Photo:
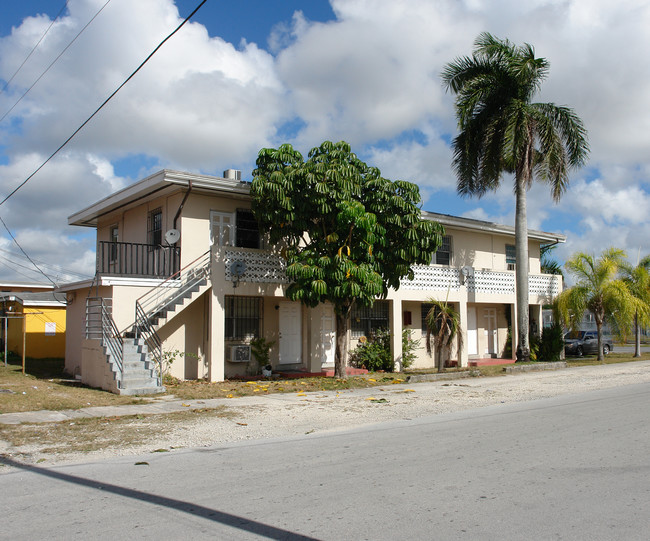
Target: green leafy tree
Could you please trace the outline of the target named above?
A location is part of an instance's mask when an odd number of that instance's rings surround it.
[[[515,46],[507,40],[500,40],[487,33],[483,33],[477,38],[472,56],[457,58],[446,66],[442,74],[445,87],[456,95],[455,107],[460,131],[452,144],[454,154],[453,163],[457,178],[457,191],[464,196],[480,196],[500,186],[503,173],[514,174],[514,189],[516,201],[515,228],[518,338],[516,352],[518,361],[527,361],[529,356],[529,334],[527,192],[535,178],[550,184],[553,199],[558,201],[569,183],[568,170],[584,165],[588,152],[586,132],[581,121],[571,109],[551,103],[533,103],[532,99],[547,75],[549,64],[544,58],[536,58],[532,45]]]
[[[336,331],[335,376],[345,378],[348,352],[347,341],[351,310],[354,305],[371,306],[375,299],[386,295],[389,288],[398,289],[402,278],[413,276],[412,265],[429,264],[433,253],[441,245],[443,230],[440,225],[421,218],[419,188],[413,183],[384,179],[377,168],[368,166],[357,157],[346,142],[325,142],[310,151],[307,160],[288,143],[276,149],[266,148],[259,151],[251,187],[252,207],[262,230],[269,232],[271,243],[283,246],[282,254],[288,264],[286,270],[290,283],[285,294],[288,298],[312,307],[324,302],[331,302],[335,308]]]
[[[557,310],[565,325],[577,330],[587,309],[592,313],[596,322],[598,341],[598,361],[604,361],[602,342],[602,330],[606,317],[610,317],[619,329],[629,328],[636,310],[640,307],[640,301],[634,296],[627,283],[619,277],[619,272],[625,264],[626,255],[624,251],[610,247],[597,258],[590,254],[578,252],[565,263],[566,270],[577,279],[575,285],[562,292],[557,299],[556,304]]]
[[[640,260],[638,264],[634,266],[627,264],[623,265],[622,270],[623,278],[631,292],[642,304],[635,312],[634,319],[635,347],[634,357],[641,357],[640,330],[641,325],[648,326],[650,323],[650,255]]]
[[[435,357],[438,367],[438,372],[444,371],[445,357],[450,357],[454,342],[458,340],[458,352],[462,349],[463,339],[460,324],[460,315],[453,306],[446,301],[441,301],[433,298],[427,301],[433,305],[425,317],[427,329],[426,341],[426,349],[428,354],[431,355],[431,348],[432,340],[435,351]]]

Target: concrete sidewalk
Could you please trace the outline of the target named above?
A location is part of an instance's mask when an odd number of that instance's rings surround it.
[[[347,394],[355,394],[361,397],[375,393],[377,388],[365,388],[361,389],[349,389],[337,391],[313,391],[302,394],[294,393],[275,393],[266,395],[248,396],[228,398],[181,400],[172,396],[160,397],[146,403],[124,405],[91,407],[56,411],[44,410],[0,414],[0,424],[24,424],[70,421],[85,418],[114,417],[138,415],[167,414],[189,410],[217,408],[223,406],[233,407],[254,405],[261,406],[272,406],[281,403],[297,402],[310,396],[326,397]],[[402,387],[406,384],[394,385],[390,387]]]
[[[113,417],[139,415],[166,414],[196,409],[216,408],[222,406],[247,406],[251,405],[268,406],[298,401],[308,396],[325,398],[331,396],[350,394],[363,398],[371,395],[382,387],[396,389],[409,387],[409,385],[470,378],[475,374],[467,372],[435,373],[409,376],[403,384],[376,385],[376,387],[349,389],[336,391],[311,391],[304,394],[292,393],[279,393],[231,398],[180,400],[171,395],[152,398],[145,402],[139,404],[91,407],[56,411],[46,410],[0,414],[0,424],[25,424],[70,421],[82,418]],[[566,368],[566,363],[543,363],[510,368],[509,372],[545,371]]]

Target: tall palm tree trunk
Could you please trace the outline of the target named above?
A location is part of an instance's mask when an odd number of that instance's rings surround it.
[[[528,277],[528,240],[527,217],[527,188],[528,184],[525,179],[526,175],[518,172],[516,180],[516,201],[515,234],[516,264],[515,268],[516,276],[517,339],[516,356],[516,362],[528,362],[530,358],[529,337],[529,310]]]
[[[636,311],[634,320],[635,338],[635,348],[634,357],[637,358],[641,356],[640,332],[640,327],[638,319],[638,311]]]

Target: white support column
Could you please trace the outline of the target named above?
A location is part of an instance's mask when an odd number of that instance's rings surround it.
[[[511,304],[511,333],[512,353],[511,355],[513,359],[516,359],[516,351],[518,338],[517,314],[516,303]]]
[[[209,378],[211,382],[224,381],[225,377],[225,347],[224,343],[225,335],[225,298],[224,293],[225,273],[225,269],[223,261],[219,256],[219,251],[213,247],[211,254],[211,279],[212,287],[210,297],[210,342],[209,349],[210,353],[209,362]]]
[[[389,302],[389,322],[391,333],[391,353],[392,357],[395,362],[395,372],[401,372],[402,368],[402,303],[401,299],[396,299]]]
[[[465,298],[459,302],[460,330],[463,335],[462,345],[457,353],[457,357],[460,367],[468,367],[468,346],[467,342],[468,320],[468,304]]]

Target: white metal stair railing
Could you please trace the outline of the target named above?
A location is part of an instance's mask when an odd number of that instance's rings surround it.
[[[167,312],[186,298],[204,283],[207,283],[210,271],[210,250],[151,290],[146,293],[136,300],[135,315],[135,322],[133,326],[133,332],[136,338],[143,338],[159,369],[159,379],[162,372],[162,343],[156,331],[156,326],[159,319],[166,316]]]
[[[121,387],[121,383],[124,371],[124,344],[123,339],[112,317],[110,309],[110,300],[99,297],[88,297],[86,300],[86,339],[100,339],[103,347],[105,347],[117,370],[116,379],[119,388]]]

